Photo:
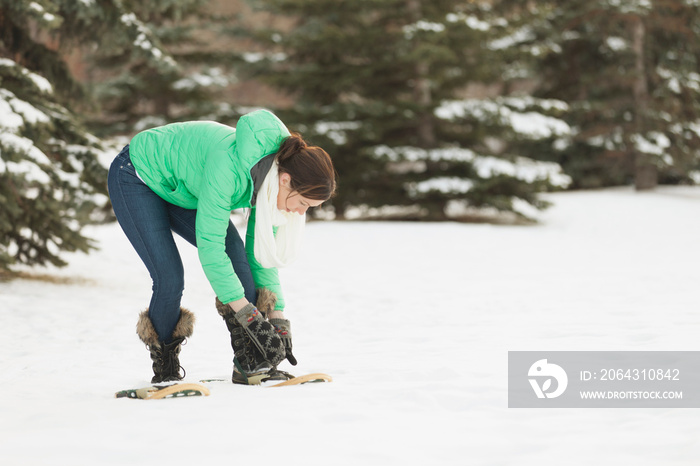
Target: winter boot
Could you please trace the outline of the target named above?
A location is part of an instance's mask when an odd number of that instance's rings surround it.
[[[167,344],[159,340],[158,336],[148,315],[148,309],[140,314],[137,325],[137,333],[139,337],[150,351],[150,356],[153,362],[152,366],[154,375],[150,383],[158,383],[181,380],[184,378],[185,372],[178,361],[182,343],[192,335],[195,319],[194,314],[184,308],[180,308],[181,314],[172,336],[172,340]]]
[[[289,320],[281,318],[271,318],[269,313],[275,309],[277,298],[276,294],[270,290],[265,288],[261,288],[257,290],[257,307],[265,316],[273,326],[280,337],[285,348],[286,358],[292,365],[297,366],[297,361],[292,352],[292,344],[291,325]]]
[[[297,359],[292,355],[292,344],[291,325],[288,319],[280,318],[270,318],[270,313],[275,310],[277,299],[276,293],[266,288],[259,288],[257,291],[257,307],[274,328],[277,334],[280,338],[284,347],[286,358],[292,365],[297,366]]]
[[[236,314],[229,306],[224,304],[217,298],[216,303],[217,310],[224,319],[231,336],[231,343],[234,353],[234,369],[232,379],[234,383],[250,384],[259,383],[259,379],[267,376],[270,370],[275,368],[285,357],[284,347],[280,338],[271,324],[265,320],[256,307],[250,304]]]

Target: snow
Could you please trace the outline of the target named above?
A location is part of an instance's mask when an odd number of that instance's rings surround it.
[[[472,163],[479,177],[487,179],[502,175],[508,175],[528,183],[538,180],[548,180],[554,186],[565,188],[571,184],[571,178],[563,172],[560,165],[556,163],[537,161],[523,157],[515,157],[513,161],[495,157],[478,155],[472,150],[458,147],[429,149],[408,146],[400,147],[391,147],[383,145],[373,147],[373,153],[375,157],[384,158],[391,162],[398,162],[402,161],[413,163],[416,172],[424,171],[426,166],[419,163],[426,160],[435,161],[459,161]],[[459,188],[455,188],[455,179],[440,177],[438,181],[431,180],[423,187],[415,186],[411,189],[415,192],[425,192],[433,189],[437,189],[443,192],[467,192],[472,186],[470,182],[462,181]],[[436,187],[436,183],[443,187]]]
[[[450,13],[446,15],[446,20],[450,23],[464,22],[467,26],[474,30],[483,31],[487,31],[491,29],[491,25],[487,22],[483,21],[476,17],[472,15],[467,15],[463,13]]]
[[[592,137],[587,139],[586,142],[594,146],[600,147],[604,147],[608,150],[614,150],[616,146],[622,144],[622,135],[619,129],[614,129],[610,135],[600,135]]]
[[[455,177],[437,177],[420,182],[408,184],[410,197],[415,197],[420,194],[424,194],[433,191],[437,191],[443,193],[464,194],[470,191],[475,186],[472,180]]]
[[[606,0],[609,6],[620,10],[621,13],[647,13],[653,8],[650,0]]]
[[[681,93],[681,83],[686,87],[696,91],[700,91],[700,74],[693,72],[679,72],[662,67],[656,67],[657,74],[662,78],[665,79],[670,90],[675,93]]]
[[[580,32],[573,30],[566,30],[561,33],[561,35],[562,39],[566,41],[575,41],[581,39],[582,35]]]
[[[417,22],[403,27],[404,35],[406,39],[412,39],[418,31],[440,33],[445,31],[445,25],[441,23],[432,22],[421,20]]]
[[[3,89],[0,89],[0,128],[7,130],[15,130],[21,127],[24,123],[22,116],[15,111],[10,104],[9,99],[15,98],[13,94]]]
[[[671,142],[665,134],[657,132],[652,132],[646,136],[639,134],[633,134],[631,138],[635,145],[635,147],[639,152],[661,156],[665,155],[667,149],[671,146]]]
[[[34,11],[42,15],[42,19],[47,22],[51,22],[55,20],[56,20],[56,16],[50,13],[46,12],[43,6],[35,2],[31,2],[29,5],[29,8]]]
[[[411,216],[416,217],[425,217],[428,213],[425,208],[417,205],[408,206],[402,205],[386,205],[379,207],[371,207],[366,204],[354,206],[347,209],[344,215],[347,220],[388,219],[394,218],[399,219],[406,218]],[[334,212],[330,212],[326,214],[327,219],[332,220],[336,217]]]
[[[201,87],[224,87],[231,83],[220,68],[215,67],[201,72],[197,72],[193,73],[187,77],[179,80],[173,83],[172,88],[180,90],[192,90]]]
[[[45,78],[35,73],[34,73],[19,65],[15,61],[5,58],[0,58],[0,66],[7,67],[17,67],[21,72],[23,74],[31,79],[36,87],[42,92],[47,93],[53,93],[53,87],[51,83]]]
[[[0,128],[15,132],[26,123],[30,124],[45,123],[50,121],[49,117],[43,112],[24,100],[17,98],[15,94],[5,89],[0,89]]]
[[[542,100],[527,98],[501,98],[492,100],[472,99],[453,101],[445,101],[434,111],[437,117],[446,120],[452,120],[460,118],[471,117],[481,121],[496,119],[503,125],[510,127],[516,133],[531,139],[541,139],[556,136],[571,135],[572,129],[564,120],[533,111],[524,111],[527,107],[538,106],[547,111],[565,111],[568,107],[565,102],[548,99]]]
[[[46,114],[27,102],[18,98],[11,92],[5,89],[0,89],[0,173],[10,172],[17,175],[22,173],[28,181],[36,181],[42,184],[48,184],[52,181],[40,165],[51,165],[50,160],[34,143],[31,139],[18,135],[20,129],[26,125],[49,123],[50,119]],[[19,163],[3,155],[3,149],[10,149],[16,152],[25,154],[25,160]]]
[[[511,112],[505,115],[510,119],[511,126],[516,133],[525,134],[536,139],[569,134],[571,133],[571,129],[567,123],[562,120],[543,115],[535,112],[529,112],[521,113]]]
[[[698,464],[700,419],[693,409],[507,409],[507,351],[516,350],[696,350],[700,325],[697,290],[700,188],[666,188],[640,195],[627,188],[593,192],[571,192],[548,195],[555,207],[543,213],[541,225],[512,227],[448,223],[318,222],[308,224],[305,254],[295,265],[281,271],[299,366],[282,368],[298,373],[321,371],[333,375],[333,383],[277,389],[217,384],[210,397],[153,401],[112,398],[117,389],[149,385],[150,371],[148,352],[135,336],[135,320],[150,298],[149,276],[116,224],[87,229],[103,248],[94,254],[66,256],[71,265],[54,273],[57,283],[23,280],[0,283],[0,382],[0,465],[110,465],[283,463],[287,465],[467,465],[620,464],[680,466]],[[189,381],[230,375],[232,355],[225,326],[213,308],[214,296],[199,266],[194,248],[180,242],[187,275],[183,305],[196,313],[199,323],[180,356]]]
[[[326,136],[333,140],[336,145],[344,145],[348,142],[347,131],[353,131],[358,129],[361,127],[360,123],[353,121],[346,121],[338,122],[328,121],[326,122],[322,121],[315,124],[314,129],[317,134],[321,134]]]
[[[522,181],[530,183],[540,180],[548,180],[554,186],[565,188],[571,184],[571,178],[563,172],[560,165],[556,163],[537,161],[523,157],[516,157],[514,162],[494,157],[480,157],[474,160],[474,165],[479,176],[486,179],[501,175],[505,175],[512,176]]]
[[[170,68],[175,68],[177,65],[174,59],[170,56],[164,53],[161,49],[154,45],[149,37],[151,33],[147,26],[143,22],[138,19],[134,13],[130,13],[121,15],[120,20],[126,27],[135,29],[136,36],[133,43],[135,47],[140,48],[146,52],[149,52],[154,59],[159,62]]]
[[[53,93],[53,87],[51,83],[45,78],[35,73],[25,70],[26,72],[25,74],[33,81],[36,87],[45,93]]]
[[[623,38],[619,37],[609,37],[604,41],[610,50],[618,52],[627,49],[628,47],[627,41]]]
[[[537,106],[546,111],[552,111],[554,110],[563,112],[569,110],[569,105],[564,101],[556,99],[545,99],[535,98],[531,96],[519,96],[515,97],[500,97],[497,101],[521,111],[523,111],[532,106]]]
[[[261,61],[265,59],[265,54],[260,52],[247,52],[243,54],[243,56],[244,60],[249,63],[256,63]]]
[[[535,39],[535,34],[533,30],[529,25],[518,29],[509,35],[495,40],[490,41],[487,45],[487,49],[494,51],[503,50]]]
[[[692,122],[687,124],[689,130],[693,131],[696,135],[700,136],[700,122],[696,121],[697,122]]]
[[[668,82],[668,88],[673,92],[677,94],[681,94],[682,90],[682,89],[679,82],[677,78],[670,78]]]
[[[269,52],[244,52],[241,57],[248,63],[256,63],[260,62],[264,60],[269,60],[273,62],[282,62],[287,58],[287,54],[280,52],[271,53]]]
[[[0,133],[0,155],[2,155],[2,148],[10,148],[25,155],[25,159],[18,163],[10,160],[4,160],[0,157],[0,173],[7,171],[16,175],[22,174],[27,181],[35,181],[41,184],[47,185],[51,183],[51,179],[40,165],[50,165],[50,161],[46,155],[40,149],[35,146],[33,141],[27,138],[8,133]]]

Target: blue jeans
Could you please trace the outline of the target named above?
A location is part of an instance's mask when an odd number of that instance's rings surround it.
[[[195,222],[197,211],[183,208],[167,202],[150,189],[137,175],[129,156],[128,144],[117,156],[109,169],[108,182],[109,194],[116,217],[124,232],[148,270],[152,280],[152,295],[149,307],[149,316],[161,342],[168,343],[172,340],[172,334],[180,316],[180,305],[184,287],[184,271],[182,262],[172,232],[176,233],[196,247]],[[231,261],[235,272],[244,287],[246,299],[255,304],[256,290],[242,240],[233,223],[229,222],[225,244],[225,250]]]

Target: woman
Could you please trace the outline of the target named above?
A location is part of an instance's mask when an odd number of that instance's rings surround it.
[[[217,296],[217,308],[229,327],[234,355],[234,382],[246,383],[248,374],[273,368],[286,358],[294,365],[290,326],[282,311],[285,305],[276,268],[287,265],[296,257],[304,227],[306,209],[320,205],[334,194],[336,183],[332,160],[322,148],[307,145],[299,135],[292,135],[276,116],[263,109],[242,116],[235,129],[215,122],[196,122],[176,123],[138,133],[115,159],[110,168],[108,186],[114,212],[124,232],[147,268],[153,281],[153,292],[148,309],[140,314],[136,332],[150,351],[154,371],[153,383],[183,379],[179,356],[181,343],[193,333],[194,315],[180,306],[184,283],[183,267],[172,233],[176,233],[196,247],[205,274]],[[251,206],[245,245],[230,219],[230,211]]]

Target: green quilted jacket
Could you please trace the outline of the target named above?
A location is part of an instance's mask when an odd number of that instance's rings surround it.
[[[130,156],[138,174],[149,187],[167,202],[189,209],[197,209],[196,224],[196,238],[199,258],[207,278],[217,296],[224,304],[244,297],[244,290],[225,251],[224,241],[232,209],[252,207],[254,187],[251,168],[266,156],[277,152],[281,143],[290,134],[284,124],[273,114],[265,110],[258,110],[241,117],[235,129],[215,122],[201,121],[170,124],[138,133],[130,142]],[[283,310],[284,302],[276,268],[263,268],[253,255],[255,212],[253,207],[249,217],[246,239],[246,251],[257,288],[265,287],[276,293],[278,299],[276,309]]]

